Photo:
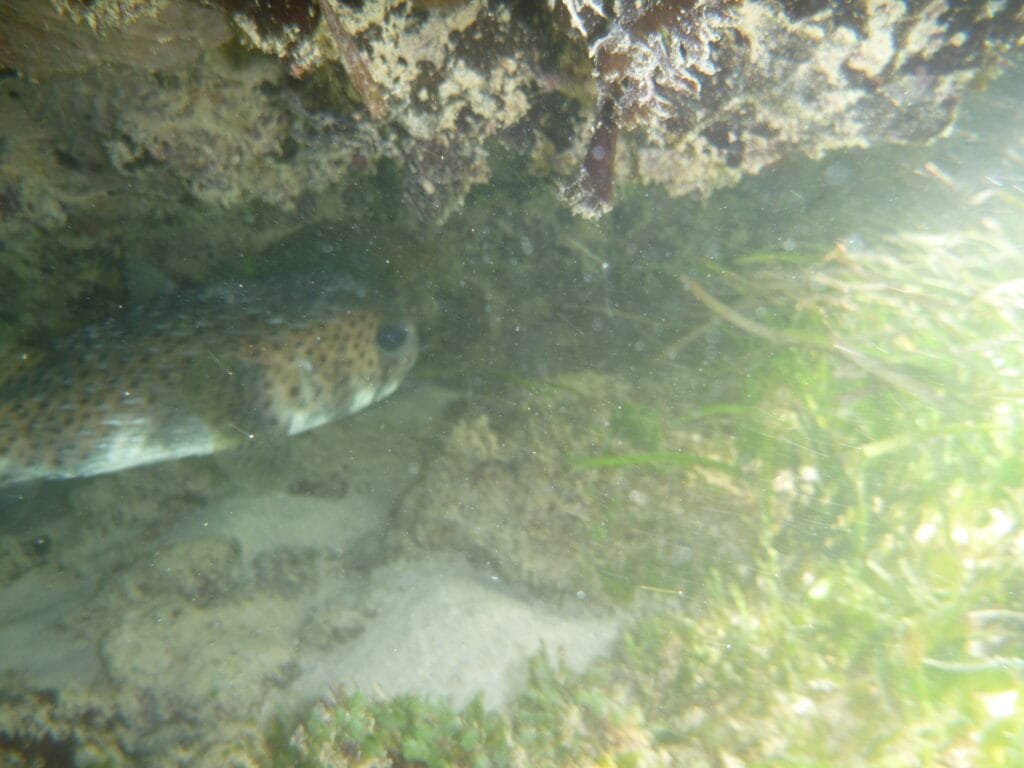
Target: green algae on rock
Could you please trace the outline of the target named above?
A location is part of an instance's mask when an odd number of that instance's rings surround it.
[[[566,375],[534,392],[512,385],[504,397],[480,402],[484,413],[471,412],[458,421],[399,509],[397,537],[420,547],[454,549],[470,553],[488,563],[511,582],[525,584],[543,593],[578,594],[600,602],[629,603],[636,591],[648,588],[685,593],[711,563],[740,577],[748,574],[756,544],[755,518],[747,513],[752,500],[728,471],[730,445],[673,428],[664,430],[664,462],[653,464],[613,425],[623,411],[634,411],[627,386],[610,376]],[[594,456],[615,458],[587,468],[585,461]]]

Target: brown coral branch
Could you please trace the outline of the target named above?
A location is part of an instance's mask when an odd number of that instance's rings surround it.
[[[586,156],[576,180],[566,191],[565,196],[579,214],[587,218],[597,218],[611,210],[613,204],[615,159],[619,129],[616,119],[616,104],[612,97],[604,96],[599,105],[593,134],[589,142]]]
[[[661,129],[664,125],[684,123],[696,109],[704,81],[709,81],[717,72],[716,53],[725,29],[734,24],[733,12],[739,0],[622,0],[606,11],[604,4],[596,4],[604,23],[585,25],[573,16],[574,26],[586,37],[601,99],[586,158],[577,178],[565,194],[576,212],[588,218],[597,218],[612,208],[616,143],[619,131]],[[570,14],[585,7],[593,18],[595,6],[592,0],[562,0]]]
[[[377,82],[373,79],[364,56],[354,38],[345,28],[339,16],[338,11],[332,0],[317,0],[321,12],[327,23],[329,31],[343,65],[354,87],[373,118],[379,121],[387,117],[388,111],[383,95]]]

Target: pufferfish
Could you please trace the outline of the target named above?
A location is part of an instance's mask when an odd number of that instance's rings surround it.
[[[270,283],[244,282],[204,289],[120,315],[55,342],[40,361],[0,386],[0,485],[38,478],[84,477],[167,460],[211,454],[265,436],[298,434],[354,413],[392,394],[415,363],[418,347],[415,325],[354,296],[350,282],[340,279],[287,278]]]

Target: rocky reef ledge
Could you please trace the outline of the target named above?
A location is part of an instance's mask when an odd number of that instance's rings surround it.
[[[656,185],[674,196],[706,195],[793,155],[817,157],[837,148],[924,141],[947,132],[965,89],[984,86],[1024,37],[1022,2],[825,2],[821,0],[549,0],[548,4],[489,0],[210,0],[201,4],[190,0],[4,0],[0,5],[0,62],[7,76],[0,113],[0,238],[9,254],[0,262],[0,281],[17,289],[21,311],[45,301],[37,280],[72,253],[78,269],[65,279],[64,304],[97,287],[96,272],[109,272],[123,253],[175,251],[172,279],[205,277],[225,249],[252,253],[311,222],[341,220],[353,205],[340,190],[383,168],[394,172],[398,195],[384,204],[432,224],[445,220],[492,171],[495,152],[515,152],[533,177],[563,189],[563,199],[576,213],[595,218],[612,208],[616,186]]]

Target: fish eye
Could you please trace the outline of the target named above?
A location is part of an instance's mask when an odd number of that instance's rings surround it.
[[[403,345],[409,335],[409,329],[402,325],[384,325],[379,328],[377,335],[377,344],[383,349],[389,351],[394,351]]]

